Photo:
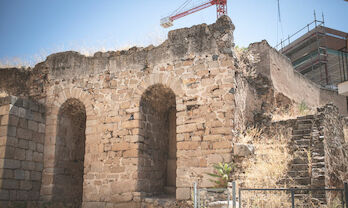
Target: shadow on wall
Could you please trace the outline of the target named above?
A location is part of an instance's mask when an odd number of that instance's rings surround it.
[[[147,88],[147,90],[142,95],[140,103],[140,121],[139,152],[138,175],[138,189],[148,196],[155,196],[165,193],[166,195],[175,196],[176,188],[176,100],[174,92],[170,89],[161,84],[156,84]]]
[[[86,124],[86,112],[84,104],[79,100],[72,98],[63,103],[59,110],[57,121],[56,142],[55,146],[54,171],[52,197],[52,201],[61,202],[72,204],[76,207],[80,207],[82,202],[83,186],[84,163],[85,147],[85,142],[86,134],[85,136]]]
[[[21,201],[25,203],[28,201],[38,201],[40,196],[41,178],[41,173],[43,169],[43,149],[45,129],[45,110],[44,106],[29,100],[10,96],[1,98],[0,99],[0,156],[2,164],[2,173],[0,177],[2,181],[0,188],[1,192],[1,196],[0,200],[5,201]]]

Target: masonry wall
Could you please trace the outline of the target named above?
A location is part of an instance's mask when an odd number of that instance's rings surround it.
[[[343,184],[348,178],[347,172],[348,146],[347,142],[344,140],[343,123],[337,107],[332,104],[328,104],[317,109],[317,113],[313,115],[302,116],[295,119],[287,120],[273,123],[265,133],[272,134],[279,131],[288,138],[288,147],[292,156],[292,160],[288,163],[288,173],[285,181],[288,186],[319,189],[326,188],[343,188]],[[311,201],[303,197],[302,202],[316,204],[329,204],[335,200],[341,200],[341,193],[335,192],[326,192],[318,190],[311,193]],[[300,193],[297,197],[301,200],[302,195]],[[290,134],[285,132],[291,132]]]
[[[256,124],[261,125],[269,123],[269,115],[276,107],[289,105],[290,100],[300,101],[304,100],[314,106],[327,102],[320,99],[322,91],[309,83],[310,90],[304,88],[305,94],[297,87],[280,83],[293,80],[306,87],[306,81],[290,73],[287,61],[282,56],[278,56],[267,46],[254,47],[260,55],[260,61],[255,57],[246,56],[239,60],[233,50],[233,34],[234,26],[228,17],[222,17],[216,23],[209,25],[204,24],[169,32],[168,39],[158,47],[134,48],[124,51],[97,53],[90,57],[71,51],[49,55],[48,59],[27,71],[20,69],[0,69],[0,75],[6,75],[9,79],[1,78],[1,91],[36,100],[44,104],[45,108],[45,120],[37,121],[39,135],[44,134],[44,140],[36,144],[36,155],[40,155],[41,161],[36,161],[35,165],[43,162],[39,201],[52,203],[61,206],[66,203],[84,207],[102,207],[115,205],[139,207],[146,198],[165,192],[179,200],[188,200],[191,196],[193,183],[198,182],[200,187],[210,187],[214,185],[206,173],[213,172],[213,164],[220,162],[231,162],[233,158],[232,146],[237,140],[235,136],[247,126]],[[341,103],[343,97],[337,97],[334,92],[327,92],[328,97],[332,96],[339,101],[339,108],[344,113],[346,106]],[[30,78],[18,87],[11,85],[8,89],[5,83],[25,81],[26,75]],[[28,127],[33,135],[36,128],[28,117]],[[274,67],[279,65],[285,69],[276,76]],[[28,148],[22,147],[19,151],[31,152],[28,140]],[[27,134],[23,132],[15,135],[21,137]],[[18,131],[24,127],[10,128]],[[44,152],[37,152],[43,145]],[[29,111],[36,111],[29,106]]]
[[[257,71],[271,79],[275,90],[282,93],[289,98],[299,103],[303,101],[310,106],[314,107],[318,107],[326,104],[332,102],[338,107],[341,114],[347,115],[347,104],[345,96],[341,96],[335,91],[326,90],[321,88],[320,86],[309,80],[299,73],[294,70],[291,63],[289,59],[279,53],[274,49],[269,46],[267,42],[263,41],[263,42],[253,44],[250,46],[250,50],[254,51],[255,55],[260,58],[260,62],[256,65]]]
[[[325,155],[325,166],[326,170],[325,175],[325,185],[328,187],[343,188],[343,183],[348,180],[348,144],[344,138],[343,127],[343,123],[338,112],[337,106],[329,105],[324,108],[319,109],[320,114],[319,114],[322,121],[322,127],[321,131],[323,136],[323,143]],[[336,193],[328,193],[326,194],[328,201],[333,201],[337,197],[341,197]]]
[[[23,202],[38,201],[40,196],[41,180],[43,165],[44,138],[45,128],[45,110],[44,106],[30,100],[13,97],[0,98],[0,109],[1,125],[0,130],[1,152],[0,159],[1,165],[0,174],[1,182],[0,187],[1,199],[0,203],[5,207],[9,201],[16,201]]]
[[[47,110],[45,149],[45,159],[43,175],[42,200],[50,200],[54,189],[50,182],[53,176],[49,171],[56,165],[54,161],[58,155],[53,153],[57,147],[58,121],[59,110],[66,101],[73,98],[78,100],[86,107],[86,137],[84,162],[83,207],[104,206],[115,203],[140,203],[143,198],[168,191],[178,199],[190,199],[193,182],[199,180],[204,188],[213,185],[206,176],[206,172],[212,172],[212,164],[223,161],[229,162],[231,158],[234,99],[232,92],[234,73],[233,67],[234,60],[228,46],[232,40],[228,37],[223,45],[217,37],[224,36],[229,37],[232,27],[231,22],[221,22],[212,26],[202,25],[169,33],[169,41],[156,48],[136,48],[122,52],[98,53],[93,57],[87,57],[71,52],[52,55],[40,66],[49,69],[46,100]],[[141,98],[147,97],[147,92],[151,92],[155,95],[161,94],[162,89],[165,94],[146,103],[156,106],[148,109]],[[188,42],[183,46],[181,40],[186,38]]]

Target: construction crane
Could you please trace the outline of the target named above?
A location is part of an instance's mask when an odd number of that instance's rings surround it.
[[[191,6],[191,7],[187,9],[188,5],[193,1],[191,0],[187,0],[177,9],[170,15],[161,19],[160,23],[162,27],[167,28],[173,26],[173,21],[188,15],[199,11],[214,5],[216,5],[217,13],[217,18],[218,18],[224,15],[227,15],[227,0],[208,0],[202,1],[199,5]]]

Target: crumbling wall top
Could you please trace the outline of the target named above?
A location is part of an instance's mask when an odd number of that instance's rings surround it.
[[[130,48],[129,50],[118,51],[100,52],[95,53],[91,58],[72,51],[53,54],[47,57],[46,61],[35,67],[43,67],[47,69],[55,76],[70,74],[66,71],[79,71],[79,74],[95,72],[106,69],[113,71],[118,70],[125,70],[130,68],[134,70],[140,70],[152,65],[165,62],[165,63],[172,62],[176,60],[180,60],[197,55],[210,54],[216,54],[220,53],[233,55],[233,32],[235,28],[229,17],[224,16],[218,19],[216,23],[209,25],[203,24],[194,26],[190,28],[184,28],[171,31],[168,34],[168,39],[160,45],[156,47],[151,45],[145,48],[137,47]]]

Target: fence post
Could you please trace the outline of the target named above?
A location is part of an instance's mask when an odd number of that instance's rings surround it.
[[[234,180],[232,183],[232,196],[233,204],[233,208],[236,208],[236,183]]]
[[[197,208],[197,184],[198,183],[194,182],[194,208]]]
[[[239,188],[238,192],[239,190],[239,197],[238,195],[239,201],[239,208],[241,208],[242,201],[241,197],[242,199],[241,189]]]
[[[295,208],[295,204],[294,191],[295,190],[291,189],[291,198],[292,208]]]
[[[348,208],[348,182],[345,182],[344,184],[344,188],[345,200],[345,204],[346,208]]]
[[[228,194],[227,199],[227,208],[230,208],[230,197],[233,193],[232,194],[233,190],[232,192],[233,187],[232,182],[228,182],[227,185],[227,190]]]

